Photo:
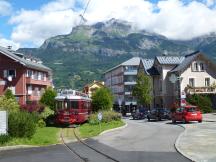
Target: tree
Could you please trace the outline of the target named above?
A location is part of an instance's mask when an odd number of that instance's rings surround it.
[[[16,100],[15,97],[10,89],[7,89],[4,95],[7,99],[12,99]]]
[[[47,106],[51,109],[54,110],[55,108],[55,98],[57,95],[56,91],[52,88],[50,87],[48,87],[45,91],[40,100],[40,104],[41,103]]]
[[[133,96],[136,97],[139,104],[149,106],[151,104],[152,100],[152,94],[151,96],[152,88],[152,81],[150,77],[150,76],[144,74],[144,72],[139,72],[137,76],[137,83],[134,87],[132,93]]]
[[[113,97],[111,91],[107,88],[99,88],[101,89],[97,89],[94,94],[93,92],[92,99],[92,103],[93,111],[96,112],[100,110],[111,110],[113,103]]]
[[[5,110],[9,112],[14,112],[19,111],[20,108],[18,103],[15,99],[11,98],[7,98],[6,96],[1,96],[0,99],[0,110]]]

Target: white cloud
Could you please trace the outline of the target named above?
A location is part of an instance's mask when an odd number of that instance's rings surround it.
[[[17,42],[21,42],[22,44],[26,42],[32,42],[34,46],[38,46],[42,44],[44,40],[50,37],[57,35],[69,33],[71,31],[72,27],[76,25],[79,17],[78,14],[71,9],[74,5],[75,1],[73,0],[56,0],[58,1],[51,2],[46,5],[42,6],[39,10],[21,10],[18,14],[14,16],[10,19],[10,23],[16,25],[12,32],[11,39]]]
[[[0,37],[0,46],[5,47],[12,46],[12,49],[17,50],[20,46],[20,44],[7,39]]]
[[[164,35],[171,39],[189,39],[216,31],[216,8],[208,8],[214,4],[214,0],[206,0],[202,3],[197,1],[192,1],[185,4],[179,0],[169,0],[159,1],[156,5],[146,0],[92,0],[84,17],[89,21],[86,23],[91,24],[100,21],[104,21],[113,18],[126,20],[135,24],[141,29],[143,29]],[[76,3],[82,3],[83,9],[88,1],[89,0],[84,0],[80,2],[80,0],[55,0],[43,6],[37,10],[21,10],[9,20],[11,24],[15,25],[11,37],[13,41],[23,44],[30,42],[37,46],[41,45],[45,39],[56,35],[69,33],[73,27],[79,23],[79,17],[80,11],[73,10],[76,8]],[[157,12],[154,12],[156,8]]]
[[[5,16],[10,14],[12,10],[12,7],[10,3],[4,0],[0,0],[0,16]]]

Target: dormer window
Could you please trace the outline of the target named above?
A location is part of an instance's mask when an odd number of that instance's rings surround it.
[[[192,70],[193,72],[197,72],[204,71],[205,70],[204,65],[204,63],[202,62],[194,62],[192,65]]]

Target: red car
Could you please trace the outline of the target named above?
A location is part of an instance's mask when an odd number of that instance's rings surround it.
[[[189,105],[188,106],[177,108],[175,112],[172,113],[172,122],[175,123],[177,121],[182,121],[183,123],[187,123],[191,121],[197,121],[201,123],[202,121],[202,114],[200,110],[199,111],[198,107]]]

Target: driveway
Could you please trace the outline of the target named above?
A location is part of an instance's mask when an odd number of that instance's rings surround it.
[[[126,128],[109,132],[95,138],[86,140],[88,144],[119,161],[126,162],[172,162],[185,162],[190,161],[175,151],[174,145],[175,141],[178,136],[184,129],[180,127],[175,125],[170,124],[166,121],[158,122],[148,122],[145,120],[133,120],[125,119],[128,124]],[[55,146],[27,149],[21,149],[8,151],[4,151],[0,152],[0,162],[21,162],[25,161],[32,162],[60,162],[67,162],[71,161],[75,162],[80,161],[75,155],[71,153],[62,145],[55,145]],[[75,149],[78,154],[85,158],[90,162],[97,162],[110,161],[102,156],[95,152],[78,143],[70,143],[68,147]]]

